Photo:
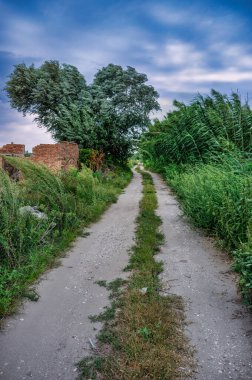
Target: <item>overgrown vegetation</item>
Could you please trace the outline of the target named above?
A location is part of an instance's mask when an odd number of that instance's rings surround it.
[[[251,159],[252,149],[252,113],[248,103],[242,104],[238,94],[234,93],[229,97],[213,90],[210,96],[204,97],[200,95],[188,106],[182,103],[174,101],[175,111],[168,113],[163,121],[156,121],[144,137],[141,144],[143,158],[146,166],[162,173],[179,197],[183,208],[185,212],[197,226],[203,228],[220,239],[223,246],[233,253],[234,261],[233,268],[240,273],[240,287],[247,303],[252,303],[252,237],[251,233],[252,223],[252,163]]]
[[[158,251],[163,237],[159,232],[161,221],[155,213],[157,202],[155,191],[151,176],[143,172],[143,198],[140,204],[140,213],[137,220],[136,243],[133,249],[128,269],[132,270],[126,289],[120,289],[126,283],[118,280],[110,284],[100,283],[100,285],[105,286],[111,290],[112,306],[95,319],[105,323],[104,327],[98,337],[99,341],[99,349],[94,356],[83,359],[79,364],[81,373],[78,379],[112,379],[117,380],[148,379],[159,380],[180,378],[181,375],[186,376],[190,373],[192,362],[189,349],[183,334],[183,306],[180,298],[173,296],[164,297],[160,293],[161,285],[158,276],[162,269],[162,263],[155,261],[155,255]]]
[[[53,173],[44,166],[37,165],[25,159],[6,157],[5,160],[13,166],[21,170],[24,180],[18,183],[12,181],[4,171],[0,170],[0,294],[0,315],[3,316],[12,311],[18,296],[23,295],[34,298],[31,291],[27,291],[27,286],[33,282],[41,272],[54,262],[56,256],[69,245],[81,229],[99,216],[109,203],[114,202],[117,196],[131,178],[131,170],[124,168],[118,168],[114,171],[107,171],[106,175],[99,171],[95,173],[84,167],[80,170],[74,169],[65,172]],[[31,206],[40,216],[25,210],[24,206]]]

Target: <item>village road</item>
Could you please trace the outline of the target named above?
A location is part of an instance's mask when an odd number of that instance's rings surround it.
[[[196,350],[195,356],[198,362],[198,372],[193,378],[199,380],[252,380],[252,315],[242,303],[237,291],[234,274],[230,272],[230,262],[227,255],[214,247],[213,242],[202,234],[189,226],[182,214],[175,198],[160,177],[154,174],[153,176],[157,191],[159,206],[158,213],[163,221],[163,230],[166,242],[157,258],[164,262],[164,270],[161,276],[164,288],[164,293],[180,295],[185,302],[187,322],[186,333]]]
[[[119,198],[117,203],[112,205],[104,214],[101,220],[91,226],[89,230],[90,235],[86,237],[79,237],[66,257],[62,259],[60,266],[47,272],[40,281],[37,288],[40,297],[38,302],[26,301],[19,313],[13,317],[7,319],[3,329],[0,333],[0,379],[9,380],[31,379],[40,380],[45,379],[54,380],[58,379],[71,380],[75,378],[77,374],[76,363],[86,355],[90,354],[91,343],[95,344],[95,336],[100,328],[100,324],[90,322],[89,316],[99,314],[105,306],[109,305],[108,293],[105,288],[99,286],[95,282],[101,280],[111,281],[126,274],[122,272],[128,261],[128,252],[133,243],[135,228],[135,220],[138,213],[142,187],[141,182],[141,176],[135,172],[133,179],[125,191]]]
[[[90,236],[78,238],[68,255],[62,259],[59,267],[47,272],[36,287],[40,297],[38,302],[25,302],[19,313],[6,321],[4,329],[0,333],[0,379],[9,380],[31,379],[72,380],[77,376],[76,362],[90,353],[90,339],[95,345],[95,337],[101,325],[91,323],[88,316],[100,313],[109,303],[108,294],[105,288],[98,286],[95,282],[101,280],[111,281],[118,277],[124,277],[123,268],[128,264],[128,252],[133,244],[135,225],[142,188],[140,175],[134,172],[134,178],[116,204],[112,205],[99,221],[89,228]],[[187,320],[186,333],[196,350],[195,355],[199,364],[194,380],[252,380],[252,315],[242,303],[236,287],[236,278],[230,271],[230,262],[226,254],[215,248],[212,241],[200,232],[190,227],[183,216],[176,200],[160,177],[154,173],[153,177],[157,191],[159,206],[158,212],[163,221],[162,228],[166,238],[166,242],[157,258],[164,262],[164,271],[161,276],[164,294],[176,294],[184,298]]]

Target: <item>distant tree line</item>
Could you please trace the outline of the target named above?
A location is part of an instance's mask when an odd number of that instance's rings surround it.
[[[5,89],[10,99],[11,106],[26,115],[31,113],[38,125],[47,129],[57,141],[72,141],[78,143],[80,148],[89,148],[104,152],[106,156],[114,160],[124,161],[131,152],[134,142],[150,123],[149,117],[151,112],[160,109],[158,102],[158,94],[152,86],[147,84],[147,75],[138,72],[133,68],[128,66],[126,70],[118,65],[110,64],[97,72],[91,85],[87,85],[85,78],[76,67],[66,64],[61,64],[57,61],[46,61],[37,69],[33,64],[29,66],[22,64],[17,64],[10,76]]]

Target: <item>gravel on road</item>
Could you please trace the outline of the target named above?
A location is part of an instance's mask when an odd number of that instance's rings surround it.
[[[90,354],[90,348],[96,342],[95,337],[101,325],[97,323],[91,323],[89,315],[99,314],[105,306],[109,306],[108,291],[94,282],[101,280],[111,281],[126,275],[122,271],[128,262],[128,252],[133,245],[135,228],[135,220],[138,213],[142,187],[141,182],[141,177],[138,173],[134,173],[133,179],[124,192],[119,198],[117,203],[112,205],[105,213],[100,220],[89,228],[90,235],[86,237],[79,237],[66,257],[62,259],[60,266],[47,272],[39,282],[36,290],[40,296],[38,302],[26,301],[18,314],[7,319],[0,334],[0,379],[8,380],[31,379],[40,380],[45,379],[54,380],[58,379],[71,380],[75,378],[77,374],[76,363],[85,356]]]
[[[111,281],[127,275],[122,270],[128,263],[128,253],[133,244],[135,228],[135,220],[138,214],[142,187],[139,173],[134,173],[133,180],[120,197],[117,203],[112,205],[98,222],[91,226],[87,237],[79,237],[65,258],[61,260],[60,266],[47,272],[39,282],[36,288],[40,296],[38,302],[25,301],[17,315],[7,319],[0,334],[0,379],[9,380],[30,379],[71,380],[77,377],[76,363],[85,356],[89,355],[96,342],[96,335],[101,327],[100,323],[91,323],[88,316],[98,314],[109,304],[108,291],[95,283],[102,280]],[[164,270],[161,276],[164,294],[175,294],[181,296],[185,303],[187,323],[185,331],[196,351],[195,355],[198,363],[198,369],[193,380],[252,380],[252,315],[242,303],[236,284],[236,277],[230,270],[230,261],[227,255],[214,247],[212,240],[190,226],[184,217],[175,198],[160,177],[153,174],[159,205],[158,212],[163,222],[162,228],[166,241],[157,258],[164,262]]]
[[[190,227],[183,215],[174,196],[157,174],[153,175],[157,193],[159,205],[158,213],[163,222],[162,228],[166,241],[158,258],[164,262],[164,270],[161,276],[164,288],[164,292],[181,296],[185,302],[187,322],[186,333],[196,350],[195,356],[198,362],[198,372],[193,379],[200,380],[252,380],[252,315],[243,304],[237,291],[236,277],[230,270],[230,261],[227,255],[214,247],[213,242],[199,231]]]

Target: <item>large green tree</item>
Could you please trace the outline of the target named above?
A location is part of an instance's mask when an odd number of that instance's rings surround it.
[[[28,66],[21,64],[16,65],[5,88],[10,99],[10,103],[12,107],[23,113],[23,115],[29,114],[34,115],[35,120],[39,126],[45,127],[52,133],[55,138],[60,140],[64,139],[69,140],[74,133],[73,128],[69,127],[67,131],[64,129],[67,118],[69,119],[71,113],[76,114],[76,109],[80,110],[80,114],[88,113],[88,103],[87,99],[89,95],[85,79],[75,66],[65,64],[61,65],[58,61],[46,61],[37,69],[34,65]],[[86,104],[87,110],[83,111]]]
[[[97,140],[104,151],[123,160],[128,155],[133,145],[133,141],[138,138],[140,133],[147,127],[150,122],[149,116],[151,112],[160,109],[158,102],[158,94],[152,86],[146,84],[148,79],[146,75],[138,72],[133,68],[128,66],[125,71],[120,65],[110,64],[98,71],[90,88],[92,99],[92,107],[95,119]]]
[[[33,65],[27,67],[24,63],[16,66],[6,86],[6,90],[10,99],[11,106],[24,114],[32,114],[39,126],[44,126],[50,131],[55,139],[59,141],[65,140],[77,142],[80,147],[99,149],[114,159],[123,160],[127,157],[132,148],[134,141],[150,122],[149,118],[150,112],[159,109],[158,94],[152,86],[146,84],[148,76],[137,72],[132,66],[124,70],[121,66],[110,64],[97,72],[91,85],[87,86],[84,76],[73,66],[64,64],[60,65],[58,61],[47,61],[38,68]]]

